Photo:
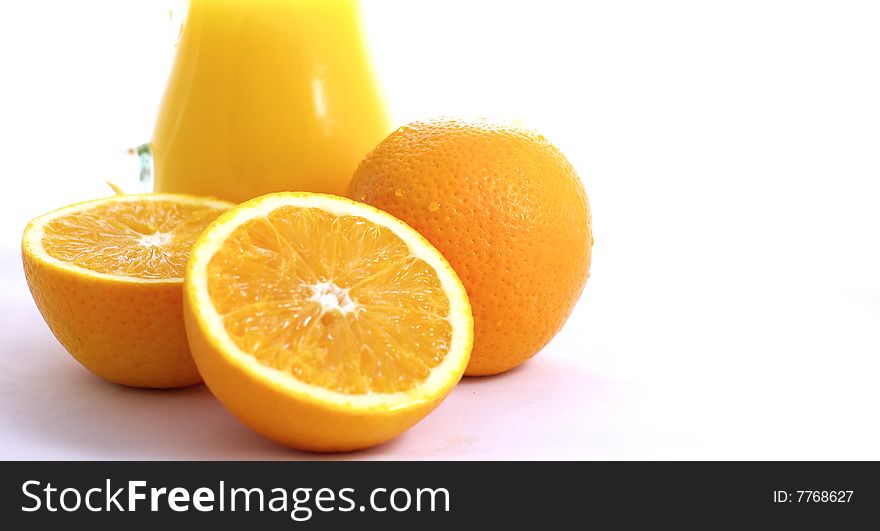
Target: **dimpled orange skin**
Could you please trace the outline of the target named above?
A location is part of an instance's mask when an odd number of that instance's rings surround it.
[[[26,278],[37,307],[56,338],[75,359],[95,374],[112,382],[135,387],[170,388],[194,385],[202,381],[189,352],[183,320],[182,296],[183,292],[181,279],[149,284],[90,277],[48,264],[38,264],[31,255],[24,253],[23,258]]]
[[[581,294],[590,271],[592,239],[590,210],[583,185],[565,156],[542,136],[513,126],[450,120],[410,123],[391,134],[360,162],[345,195],[389,212],[419,231],[445,256],[459,276],[469,295],[474,316],[474,343],[466,375],[491,375],[516,367],[540,351],[560,330]]]

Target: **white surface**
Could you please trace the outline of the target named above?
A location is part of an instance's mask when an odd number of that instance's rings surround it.
[[[536,359],[504,376],[465,380],[436,412],[392,443],[342,458],[807,459],[880,459],[880,332],[880,156],[880,31],[880,7],[871,2],[434,2],[368,2],[367,25],[390,101],[400,121],[441,114],[473,114],[524,119],[558,143],[579,170],[592,201],[596,240],[592,275],[579,306],[557,338]],[[5,186],[0,211],[0,459],[218,458],[314,458],[264,441],[229,416],[203,387],[171,392],[136,391],[101,382],[76,364],[53,339],[31,300],[20,268],[19,241],[26,220],[47,210],[106,192],[100,179],[117,178],[132,166],[118,151],[147,139],[168,63],[168,30],[161,2],[17,2],[4,7],[0,23],[0,168]]]

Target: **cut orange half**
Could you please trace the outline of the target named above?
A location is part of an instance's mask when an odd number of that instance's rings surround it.
[[[110,381],[137,387],[177,387],[198,383],[200,378],[189,353],[182,316],[182,278],[192,245],[204,228],[232,205],[223,201],[177,194],[137,194],[114,196],[72,205],[38,217],[28,224],[23,235],[22,252],[26,278],[38,308],[57,339],[86,368]]]
[[[431,411],[461,378],[469,358],[473,327],[469,301],[456,274],[438,251],[412,228],[386,213],[366,205],[335,196],[309,193],[278,193],[248,201],[219,217],[197,240],[186,272],[184,314],[193,357],[208,387],[227,408],[256,431],[291,447],[321,451],[351,450],[376,445],[400,434]]]

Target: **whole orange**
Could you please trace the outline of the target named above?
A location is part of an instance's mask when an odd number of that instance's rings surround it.
[[[489,375],[509,370],[536,354],[555,336],[570,314],[589,276],[592,241],[590,210],[583,185],[566,157],[540,134],[511,125],[449,120],[410,123],[387,136],[359,165],[347,190],[348,197],[380,208],[407,222],[442,252],[458,274],[470,297],[474,321],[473,348],[466,375]]]

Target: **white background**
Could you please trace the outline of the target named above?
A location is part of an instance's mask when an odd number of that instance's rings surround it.
[[[398,122],[444,114],[520,119],[536,127],[563,149],[580,173],[591,200],[596,241],[592,274],[582,299],[562,332],[540,355],[519,369],[495,378],[466,379],[437,411],[397,440],[369,451],[336,457],[415,459],[880,459],[880,148],[880,7],[873,1],[624,1],[590,2],[366,1],[365,20],[378,70]],[[76,364],[54,340],[32,303],[20,268],[20,234],[28,218],[74,201],[107,194],[103,179],[125,180],[135,165],[122,151],[148,139],[171,57],[173,33],[164,1],[6,2],[0,12],[0,335],[0,459],[100,458],[314,458],[267,442],[230,417],[202,386],[174,392],[138,391],[103,383]]]

